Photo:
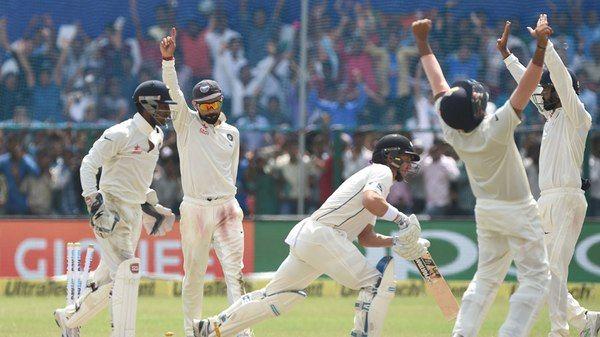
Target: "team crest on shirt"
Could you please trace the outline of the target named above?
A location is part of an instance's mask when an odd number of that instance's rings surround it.
[[[200,133],[205,134],[203,135],[208,135],[208,131],[207,127],[203,125],[200,129],[200,131],[199,129]]]
[[[231,134],[227,134],[227,137],[229,141],[233,142],[233,135]]]
[[[134,148],[132,152],[132,154],[140,154],[142,153],[142,149],[140,145],[138,143]]]

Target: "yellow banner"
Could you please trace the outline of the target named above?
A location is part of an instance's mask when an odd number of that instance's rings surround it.
[[[62,297],[66,296],[65,282],[55,281],[26,281],[18,279],[0,279],[0,296],[7,297],[42,297],[55,296]],[[139,296],[158,296],[181,297],[181,281],[142,279],[139,290]],[[329,279],[321,279],[312,283],[306,290],[309,296],[322,297],[355,297],[357,292],[341,285]],[[576,299],[583,299],[600,300],[600,283],[569,283],[569,290]],[[396,297],[412,297],[427,296],[423,282],[419,281],[397,281]],[[207,281],[204,290],[205,296],[226,296],[226,284],[222,281]],[[465,281],[450,281],[449,286],[456,297],[461,297],[469,283]],[[517,283],[505,282],[501,287],[498,293],[498,297],[507,298],[516,290]],[[265,286],[268,280],[248,282],[246,286],[247,291],[259,289]]]

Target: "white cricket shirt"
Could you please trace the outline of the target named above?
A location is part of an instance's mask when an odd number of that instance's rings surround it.
[[[367,167],[359,171],[346,180],[325,202],[321,207],[310,216],[313,221],[319,224],[333,227],[346,233],[349,240],[353,241],[363,231],[366,226],[370,224],[374,226],[378,216],[371,213],[363,206],[362,199],[362,192],[369,190],[374,191],[386,198],[393,183],[393,175],[391,169],[387,166],[380,164],[372,164]]]
[[[549,189],[562,187],[581,188],[581,169],[584,155],[586,139],[591,126],[591,116],[587,111],[573,88],[571,78],[565,66],[554,48],[552,42],[548,42],[545,55],[545,63],[550,73],[551,78],[563,106],[553,111],[545,111],[542,105],[532,99],[533,103],[546,118],[546,122],[544,126],[540,151],[539,168],[539,186],[541,191]],[[512,76],[518,83],[526,69],[512,53],[504,61]],[[542,92],[540,87],[536,92]]]
[[[470,183],[473,193],[477,199],[486,199],[502,201],[523,201],[531,198],[531,192],[522,160],[514,140],[514,130],[521,122],[508,100],[504,105],[491,114],[487,115],[476,129],[468,133],[454,129],[447,125],[440,116],[440,122],[445,140],[451,145],[465,164]],[[439,111],[441,97],[436,102],[436,111]]]
[[[162,130],[158,127],[153,127],[137,112],[132,118],[108,128],[103,134],[93,145],[88,154],[83,158],[80,170],[80,178],[84,197],[97,192],[96,177],[99,168],[103,167],[99,185],[101,191],[106,192],[127,203],[142,204],[146,201],[146,195],[151,185],[155,168],[164,136]]]
[[[170,97],[178,103],[171,106],[171,114],[177,137],[177,146],[179,154],[182,186],[185,197],[196,199],[221,198],[226,198],[235,196],[237,189],[235,185],[239,160],[239,149],[240,145],[239,132],[235,127],[227,123],[224,114],[220,115],[218,125],[214,126],[201,120],[197,111],[190,109],[179,86],[173,60],[169,61],[162,61],[162,79],[169,88]]]

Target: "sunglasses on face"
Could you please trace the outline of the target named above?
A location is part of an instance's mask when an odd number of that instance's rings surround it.
[[[221,108],[223,102],[221,101],[214,101],[216,102],[204,103],[196,103],[197,106],[200,111],[205,111],[216,110]]]

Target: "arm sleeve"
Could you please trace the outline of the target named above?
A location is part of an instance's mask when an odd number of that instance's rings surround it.
[[[393,183],[393,175],[391,170],[387,166],[374,164],[371,168],[371,171],[369,175],[363,191],[374,191],[379,194],[386,198],[389,193],[390,189]]]
[[[558,94],[559,98],[568,118],[572,121],[575,126],[579,126],[583,124],[591,125],[591,117],[584,107],[573,87],[571,77],[566,67],[563,63],[558,54],[554,48],[553,44],[549,40],[545,55],[545,63],[550,73],[550,77]]]
[[[112,158],[117,155],[126,143],[126,136],[124,132],[114,131],[109,129],[97,140],[95,142],[87,155],[83,158],[80,170],[80,175],[82,190],[82,196],[85,197],[94,193],[97,192],[96,177],[99,168]]]
[[[511,53],[504,61],[505,64],[510,73],[517,83],[519,83],[524,74],[526,70],[525,66],[520,63],[518,59],[515,55]],[[539,112],[543,114],[544,109],[543,108],[543,104],[541,100],[541,96],[536,96],[541,94],[542,89],[539,85],[534,92],[534,94],[530,99]],[[536,97],[540,97],[540,99],[536,101]]]
[[[491,138],[498,142],[505,144],[514,137],[514,131],[521,121],[514,110],[509,99],[507,102],[493,114],[490,118],[489,132],[491,133]]]
[[[176,129],[181,129],[188,124],[189,119],[193,113],[189,108],[185,99],[185,97],[179,86],[175,66],[175,61],[171,60],[167,61],[163,59],[162,64],[162,76],[163,82],[169,87],[169,93],[172,99],[177,102],[177,105],[171,107],[171,116],[173,120],[173,124]]]

